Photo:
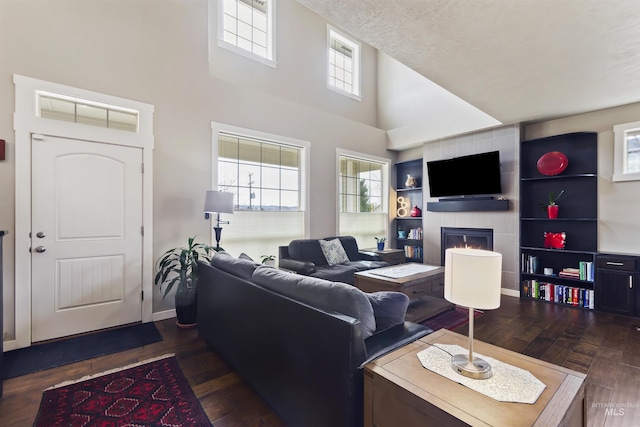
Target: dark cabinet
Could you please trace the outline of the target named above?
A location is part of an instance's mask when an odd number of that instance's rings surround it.
[[[597,285],[596,290],[596,309],[603,311],[630,316],[635,316],[635,293],[638,264],[640,264],[640,259],[636,257],[611,254],[598,254],[597,259],[596,281]]]

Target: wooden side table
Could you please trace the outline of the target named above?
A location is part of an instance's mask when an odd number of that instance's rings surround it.
[[[545,384],[545,389],[534,404],[500,402],[435,373],[423,367],[416,355],[430,344],[455,344],[467,349],[468,337],[442,329],[405,346],[366,365],[364,373],[364,427],[427,426],[467,426],[582,426],[585,422],[585,375],[577,372],[476,340],[474,344],[474,351],[528,371]]]

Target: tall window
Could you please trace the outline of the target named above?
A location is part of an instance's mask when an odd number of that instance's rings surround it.
[[[328,86],[329,88],[353,97],[359,99],[360,95],[360,44],[329,27],[328,30]]]
[[[274,28],[275,2],[271,0],[218,0],[218,38],[220,46],[268,64],[274,66]]]
[[[375,247],[374,237],[386,237],[388,232],[388,195],[389,181],[388,174],[390,162],[386,159],[377,159],[367,158],[354,153],[340,152],[338,156],[339,182],[339,217],[338,226],[340,235],[353,235],[361,248]]]
[[[640,180],[640,121],[638,121],[614,126],[614,170],[613,181]]]
[[[308,180],[306,167],[308,146],[306,142],[264,133],[214,124],[214,153],[217,166],[217,175],[214,189],[234,193],[234,214],[227,217],[231,224],[225,226],[220,246],[236,256],[244,252],[257,261],[263,255],[277,255],[278,246],[287,244],[295,238],[303,238],[305,234],[306,190]]]

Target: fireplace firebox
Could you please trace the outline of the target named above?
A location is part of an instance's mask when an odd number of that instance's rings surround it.
[[[493,250],[493,229],[475,228],[445,227],[441,227],[441,265],[444,266],[446,249],[464,247],[479,249]]]

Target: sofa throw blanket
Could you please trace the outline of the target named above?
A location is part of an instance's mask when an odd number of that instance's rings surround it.
[[[329,241],[323,240],[319,240],[320,245],[323,253],[327,261],[328,265],[334,265],[349,262],[349,259],[344,249],[340,240],[337,238]]]

